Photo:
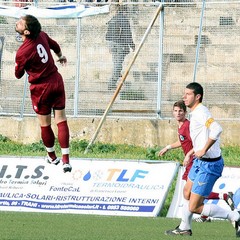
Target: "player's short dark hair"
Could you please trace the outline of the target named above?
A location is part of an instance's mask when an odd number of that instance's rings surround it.
[[[197,96],[195,95],[200,94],[201,96],[199,100],[201,102],[202,102],[203,96],[203,88],[200,84],[196,82],[191,82],[193,83],[189,83],[186,87],[187,88],[193,90],[194,95]]]
[[[173,106],[173,109],[175,107],[179,107],[181,110],[182,108],[185,113],[187,110],[186,106],[183,100],[178,100],[180,101],[175,102]]]
[[[37,18],[31,15],[26,15],[21,18],[26,21],[26,29],[31,33],[26,37],[33,39],[37,38],[37,37],[41,31],[41,25]]]

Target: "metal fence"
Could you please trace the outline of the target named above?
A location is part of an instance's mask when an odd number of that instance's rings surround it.
[[[189,82],[196,81],[202,84],[205,90],[204,102],[211,110],[215,118],[228,120],[240,118],[239,99],[239,91],[240,63],[239,59],[240,41],[240,15],[239,11],[240,1],[163,1],[164,7],[143,44],[127,76],[121,89],[108,114],[113,117],[172,118],[172,104],[181,98],[185,87]],[[67,97],[66,111],[69,116],[76,117],[101,116],[112,99],[117,85],[121,79],[121,75],[115,86],[109,88],[109,83],[113,77],[113,73],[119,70],[121,59],[124,57],[121,72],[122,76],[128,69],[129,64],[133,59],[135,54],[131,47],[129,53],[125,53],[121,56],[114,54],[111,41],[106,36],[109,29],[109,22],[116,13],[118,8],[117,3],[106,3],[102,2],[92,3],[78,1],[76,4],[87,4],[91,7],[100,7],[105,4],[111,4],[109,13],[74,19],[50,19],[43,18],[39,19],[44,30],[61,45],[63,53],[68,58],[68,65],[64,67],[57,65],[64,79]],[[1,16],[0,21],[1,58],[0,87],[0,115],[12,115],[21,117],[34,115],[29,96],[27,77],[17,80],[14,76],[15,53],[21,43],[17,37],[14,29],[16,18]],[[124,10],[128,20],[136,52],[153,17],[159,4],[155,2],[139,2],[123,2],[128,8]],[[38,4],[39,10],[57,1],[39,1],[31,2],[32,6]],[[14,5],[10,1],[0,1],[0,4]],[[126,46],[129,38],[129,34],[125,40]]]

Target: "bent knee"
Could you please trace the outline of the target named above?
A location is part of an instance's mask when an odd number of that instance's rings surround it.
[[[184,199],[189,200],[190,198],[191,193],[188,189],[184,189],[183,192]]]
[[[197,210],[198,209],[194,206],[189,206],[189,211],[193,213],[198,213]]]
[[[191,204],[190,202],[189,207],[189,211],[193,213],[201,214],[203,209],[203,204]]]

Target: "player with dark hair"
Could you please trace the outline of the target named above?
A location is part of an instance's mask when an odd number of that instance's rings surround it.
[[[159,155],[160,156],[164,155],[168,150],[181,147],[184,153],[185,157],[183,162],[183,166],[187,167],[186,168],[184,173],[182,177],[183,180],[187,180],[187,176],[190,169],[193,163],[192,160],[193,156],[188,154],[192,149],[192,142],[190,137],[189,126],[189,121],[186,117],[187,112],[186,107],[183,101],[181,100],[176,102],[175,102],[173,106],[173,115],[176,120],[178,123],[178,140],[174,143],[168,145],[162,149],[160,150]]]
[[[173,106],[173,115],[176,120],[178,123],[178,139],[177,141],[173,143],[168,145],[162,149],[160,150],[159,155],[160,156],[164,155],[168,150],[176,148],[182,147],[185,157],[183,162],[183,166],[186,168],[182,177],[183,180],[187,181],[188,175],[191,168],[193,164],[193,156],[192,151],[193,147],[189,128],[190,122],[186,117],[187,112],[187,108],[183,100],[178,100],[180,101],[175,102]],[[209,196],[205,199],[221,199],[225,200],[232,210],[234,209],[234,203],[232,199],[233,194],[231,193],[233,192],[225,193],[221,193],[211,192]],[[208,222],[212,220],[206,216],[201,216],[195,220],[198,222]]]
[[[63,170],[65,172],[71,172],[72,168],[69,162],[69,130],[65,110],[65,91],[62,77],[58,70],[51,53],[51,49],[58,56],[58,60],[62,65],[66,64],[67,60],[65,56],[63,56],[59,44],[48,36],[45,32],[41,30],[41,25],[37,18],[31,15],[27,15],[20,18],[16,23],[16,32],[21,35],[23,42],[17,51],[15,61],[15,76],[19,79],[23,76],[25,72],[28,74],[28,80],[30,84],[30,91],[33,108],[37,115],[41,129],[41,137],[47,151],[47,162],[56,165],[61,161],[56,155],[54,146],[55,140],[54,132],[51,127],[51,114],[53,109],[54,119],[58,129],[58,139],[61,149],[62,154]]]
[[[213,119],[207,107],[202,104],[203,94],[203,88],[199,83],[193,82],[186,86],[185,92],[183,98],[186,106],[190,108],[190,134],[193,145],[192,153],[194,157],[193,165],[188,175],[187,181],[184,187],[184,195],[185,201],[183,207],[183,213],[181,223],[175,229],[166,231],[165,235],[185,235],[192,236],[191,223],[193,214],[195,213],[216,218],[228,219],[232,222],[235,222],[236,236],[240,238],[240,212],[231,210],[224,209],[215,204],[204,204],[205,198],[209,196],[215,183],[222,174],[224,166],[224,161],[221,154],[220,143],[219,139],[222,131],[220,124]]]

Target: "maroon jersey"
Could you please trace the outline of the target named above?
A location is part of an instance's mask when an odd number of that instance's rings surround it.
[[[20,78],[25,74],[25,70],[29,76],[28,81],[31,83],[39,83],[45,81],[45,78],[58,71],[51,53],[51,49],[56,53],[60,53],[60,48],[59,44],[48,36],[45,32],[41,31],[36,39],[32,39],[26,38],[22,45],[19,48],[16,54],[15,65],[15,74],[16,78]]]
[[[178,127],[178,136],[181,143],[182,148],[185,155],[193,148],[192,143],[191,137],[190,136],[190,132],[189,128],[190,122],[187,118],[179,129]]]
[[[189,127],[190,123],[190,121],[186,119],[180,128],[178,128],[178,136],[181,143],[182,148],[185,155],[193,148],[192,144],[192,140],[191,140]],[[191,157],[190,160],[189,164],[187,165],[184,173],[182,179],[187,180],[187,177],[191,167],[193,163],[193,157]]]

